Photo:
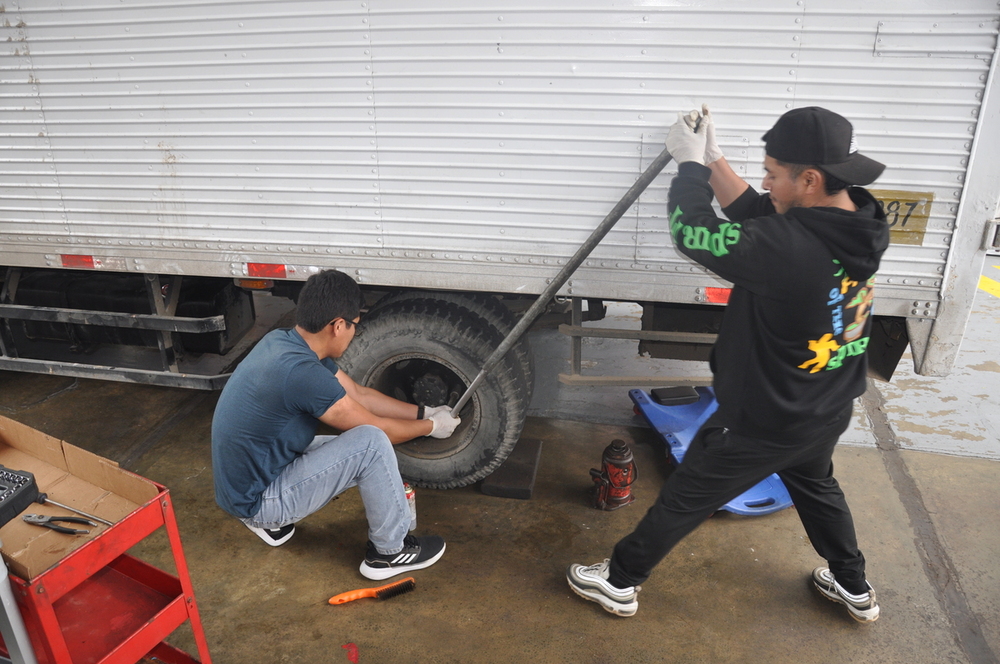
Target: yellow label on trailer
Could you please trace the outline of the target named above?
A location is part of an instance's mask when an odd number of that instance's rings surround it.
[[[878,200],[886,216],[890,231],[890,242],[895,244],[922,245],[934,196],[932,192],[915,192],[891,190],[883,190],[869,189],[870,193]]]

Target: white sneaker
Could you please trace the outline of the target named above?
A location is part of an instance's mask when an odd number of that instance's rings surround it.
[[[868,623],[876,621],[879,617],[880,611],[873,588],[868,584],[868,592],[858,595],[850,594],[838,583],[829,569],[821,567],[815,569],[812,574],[812,579],[815,586],[826,598],[846,606],[851,616],[859,622]]]
[[[623,617],[635,615],[638,606],[637,595],[641,588],[637,586],[625,588],[617,588],[609,583],[609,559],[605,559],[602,563],[586,566],[575,564],[570,565],[567,571],[567,580],[572,590],[581,597],[598,603],[607,611]]]

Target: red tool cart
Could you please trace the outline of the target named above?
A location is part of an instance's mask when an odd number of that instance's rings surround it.
[[[183,623],[190,619],[201,664],[210,664],[210,658],[185,560],[169,493],[166,488],[154,483],[159,490],[158,495],[30,581],[11,575],[10,580],[39,664],[134,664],[147,657],[171,664],[198,664],[198,660],[162,641]],[[165,527],[177,571],[176,577],[124,553],[161,526]]]
[[[163,641],[179,627],[189,620],[201,663],[211,662],[183,551],[170,495],[165,487],[120,468],[116,463],[0,415],[0,465],[32,474],[47,500],[24,511],[53,516],[67,516],[65,507],[83,511],[103,522],[84,533],[64,534],[15,517],[0,525],[0,552],[9,570],[10,588],[4,588],[4,626],[19,624],[8,632],[10,643],[0,643],[0,653],[14,652],[29,662],[28,640],[39,664],[135,664],[148,658],[169,664],[196,664],[200,661]],[[165,529],[177,576],[167,573],[128,554],[128,550],[161,528]]]

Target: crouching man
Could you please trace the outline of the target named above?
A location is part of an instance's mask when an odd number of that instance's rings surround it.
[[[431,566],[444,554],[445,544],[440,536],[409,536],[411,517],[392,446],[422,436],[449,438],[461,420],[451,417],[448,406],[429,408],[403,402],[356,383],[335,364],[359,332],[361,289],[351,277],[333,269],[311,276],[299,294],[295,328],[275,330],[266,335],[236,369],[220,396],[212,423],[212,453],[216,501],[222,509],[236,517],[267,544],[277,547],[292,538],[296,523],[320,509],[345,490],[358,486],[369,525],[367,551],[359,571],[368,579],[379,580]],[[318,421],[344,432],[336,436],[315,436]]]

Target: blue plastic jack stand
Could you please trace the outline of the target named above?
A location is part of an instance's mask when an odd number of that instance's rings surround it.
[[[676,465],[681,464],[688,447],[703,423],[717,410],[718,406],[711,387],[696,387],[699,401],[685,405],[665,406],[655,403],[645,391],[638,389],[629,390],[629,395],[638,410],[665,443],[669,456]],[[792,500],[777,474],[772,475],[720,508],[736,514],[749,516],[769,514],[792,506]]]

